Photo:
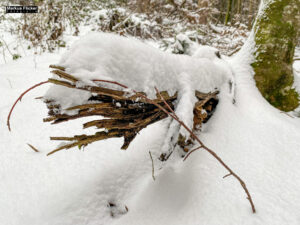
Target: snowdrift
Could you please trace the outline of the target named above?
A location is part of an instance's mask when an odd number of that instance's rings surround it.
[[[65,151],[50,158],[44,155],[54,146],[47,138],[54,133],[69,133],[82,129],[77,123],[59,126],[55,129],[35,118],[41,118],[46,114],[46,110],[41,103],[34,101],[31,97],[43,95],[43,90],[37,90],[22,100],[22,107],[16,107],[14,119],[15,123],[12,133],[8,133],[6,126],[1,126],[0,177],[0,220],[2,224],[17,225],[37,224],[62,225],[80,224],[161,225],[169,224],[176,225],[216,225],[247,224],[298,225],[300,221],[300,163],[300,123],[298,118],[293,118],[273,108],[261,97],[253,81],[248,52],[252,49],[246,47],[230,63],[235,74],[237,86],[236,104],[232,104],[228,91],[221,91],[219,105],[213,117],[203,128],[199,136],[204,143],[214,150],[244,178],[252,194],[257,210],[257,214],[253,214],[238,183],[230,177],[223,180],[226,171],[211,157],[205,152],[197,151],[184,163],[176,157],[170,159],[166,165],[162,166],[157,159],[168,125],[168,121],[161,121],[142,131],[134,141],[127,151],[119,151],[121,140],[108,140],[86,148],[85,151]],[[47,78],[48,65],[57,63],[58,55],[44,55],[36,58],[38,68],[34,69],[33,57],[25,57],[17,61],[1,66],[0,86],[2,91],[9,94],[0,96],[0,114],[1,124],[5,124],[10,105],[26,87]],[[153,154],[156,180],[152,179],[149,149]],[[26,149],[27,142],[35,145],[42,152],[39,154]],[[76,54],[88,54],[96,45]],[[85,69],[84,73],[91,77],[95,75],[92,70]],[[170,81],[166,79],[166,85],[171,88]],[[137,83],[133,83],[133,87],[138,87]],[[177,64],[170,65],[177,69]],[[141,74],[148,73],[143,70]]]

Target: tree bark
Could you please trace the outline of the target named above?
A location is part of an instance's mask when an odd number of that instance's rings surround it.
[[[254,77],[258,88],[267,101],[278,109],[285,111],[290,111],[295,109],[299,104],[299,94],[292,88],[294,79],[292,66],[294,53],[300,33],[300,0],[264,0],[264,8],[263,12],[258,15],[254,26],[256,51],[255,52],[255,61],[252,65],[255,73]]]
[[[232,9],[232,0],[228,0],[227,5],[227,9],[225,19],[225,25],[229,24],[228,23],[231,19],[231,15],[232,11],[231,13]]]
[[[239,0],[237,2],[237,14],[239,14],[240,16],[241,12],[241,8],[242,2],[243,1]]]

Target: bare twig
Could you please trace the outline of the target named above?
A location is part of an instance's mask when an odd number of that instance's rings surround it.
[[[290,117],[291,118],[296,118],[286,112],[282,111],[279,113],[282,113]]]
[[[200,145],[199,150],[200,148],[200,147],[204,149],[209,153],[215,158],[216,158],[219,163],[228,171],[230,175],[234,176],[239,182],[244,190],[250,203],[252,210],[253,213],[257,212],[256,211],[252,198],[248,190],[244,181],[223,161],[214,151],[210,149],[206,146],[203,143],[186,125],[180,119],[176,119],[190,134]],[[167,112],[167,113],[175,119],[172,115],[171,113]],[[185,157],[184,161],[186,159]]]
[[[154,169],[154,163],[152,155],[150,150],[149,152],[150,157],[152,164],[152,177],[155,182]]]
[[[237,48],[228,54],[227,56],[229,56],[229,57],[234,55],[236,53],[242,48],[240,47]]]
[[[184,157],[183,161],[184,161],[188,158],[190,154],[199,149],[203,147],[201,146],[198,147],[188,152],[188,154]]]
[[[32,145],[28,143],[27,144],[30,148],[36,152],[39,152],[39,150]]]
[[[65,68],[61,66],[57,65],[50,65],[49,68],[58,69],[64,71],[65,71]]]
[[[163,101],[164,103],[173,115],[175,118],[179,119],[176,114],[170,106],[165,100],[161,94],[155,86],[155,89],[158,95]]]
[[[13,58],[13,54],[10,50],[8,45],[4,39],[0,38],[6,47],[8,51],[11,55]]]
[[[2,46],[2,51],[3,57],[5,64],[7,62],[6,59],[4,46]]]
[[[229,174],[228,174],[224,176],[223,175],[223,179],[232,175],[230,172]]]
[[[104,80],[94,79],[93,82],[101,82],[115,84],[122,87],[126,89],[128,89],[128,86],[127,86],[115,81]],[[133,92],[138,93],[136,91]]]
[[[61,146],[50,152],[46,155],[48,156],[56,152],[60,151],[64,149],[67,149],[78,146],[85,146],[93,142],[106,139],[112,137],[121,137],[122,135],[122,133],[121,133],[116,130],[112,130],[108,132],[103,131],[101,132],[97,132],[96,134],[92,135],[81,135],[70,138],[68,137],[51,137],[51,140],[62,140],[75,141],[71,143]]]
[[[43,81],[45,82],[41,82],[35,85],[28,89],[20,95],[13,105],[11,109],[7,118],[7,124],[9,131],[11,131],[10,124],[10,118],[15,106],[16,106],[17,102],[20,101],[21,101],[22,97],[27,93],[33,89],[44,84],[48,83],[48,81]]]

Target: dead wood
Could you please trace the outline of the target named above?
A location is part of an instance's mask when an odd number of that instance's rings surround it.
[[[27,144],[33,151],[38,152],[40,151],[32,145],[28,143]]]
[[[73,106],[66,109],[64,111],[77,110],[76,114],[70,115],[66,113],[61,113],[62,106],[50,99],[44,99],[49,111],[48,112],[49,117],[44,119],[44,122],[51,122],[54,124],[65,122],[80,118],[94,116],[100,116],[103,118],[83,123],[83,129],[93,127],[105,130],[92,135],[78,135],[71,137],[51,137],[51,140],[71,141],[71,143],[61,146],[47,154],[50,155],[58,151],[75,147],[82,147],[94,142],[106,139],[120,137],[124,137],[124,142],[121,148],[126,150],[139,131],[150,125],[167,117],[168,115],[160,109],[157,105],[170,112],[174,110],[174,104],[177,99],[177,92],[173,96],[169,96],[168,92],[164,91],[157,93],[157,98],[150,101],[144,98],[146,93],[134,91],[132,92],[116,90],[100,86],[103,82],[113,84],[128,89],[128,87],[115,81],[97,80],[92,80],[95,85],[88,84],[86,85],[76,85],[80,79],[66,72],[64,67],[56,65],[50,65],[54,70],[51,72],[59,77],[59,79],[52,78],[48,79],[48,82],[68,88],[77,89],[93,93],[89,100],[91,103]],[[217,91],[212,93],[203,93],[196,91],[195,95],[199,101],[195,104],[194,113],[194,129],[199,129],[202,123],[206,122],[212,114],[218,102]],[[183,140],[178,144],[183,148],[191,142]]]
[[[198,142],[199,146],[188,153],[184,159],[185,160],[195,151],[199,149],[203,149],[213,156],[229,173],[223,177],[232,176],[237,179],[244,190],[250,203],[253,213],[256,212],[252,198],[244,182],[216,153],[205,145],[195,134],[194,130],[200,128],[201,124],[208,120],[212,113],[218,102],[217,91],[213,93],[201,93],[196,90],[195,96],[199,99],[194,108],[194,126],[192,130],[185,125],[178,117],[174,111],[174,102],[177,98],[177,94],[170,97],[166,91],[160,92],[156,89],[157,93],[157,99],[150,99],[143,93],[132,90],[134,94],[122,91],[110,89],[98,86],[96,82],[104,82],[114,84],[127,89],[128,87],[115,81],[97,80],[93,80],[96,86],[87,85],[81,86],[75,84],[81,80],[65,72],[65,68],[55,65],[50,65],[50,68],[56,68],[52,72],[66,81],[55,79],[50,79],[35,85],[21,94],[12,107],[7,118],[7,125],[10,130],[10,117],[15,106],[22,98],[26,93],[35,88],[46,83],[50,83],[80,90],[88,91],[95,94],[88,100],[93,102],[87,104],[70,107],[66,110],[78,110],[77,114],[73,115],[63,114],[60,113],[61,106],[50,99],[43,99],[49,110],[49,117],[43,120],[46,122],[52,121],[52,124],[82,117],[99,115],[108,119],[94,120],[83,124],[83,129],[94,126],[105,131],[96,132],[94,135],[76,135],[72,137],[51,137],[50,140],[69,141],[71,142],[57,148],[47,154],[50,155],[58,151],[65,149],[69,149],[76,146],[80,148],[94,142],[110,138],[123,137],[124,141],[121,149],[127,149],[129,145],[135,138],[139,131],[151,124],[161,120],[169,116],[174,119],[189,132],[192,138]],[[29,145],[35,151],[39,150]]]

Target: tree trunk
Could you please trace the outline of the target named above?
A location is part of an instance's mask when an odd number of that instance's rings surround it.
[[[242,2],[243,1],[239,0],[237,2],[237,15],[238,13],[240,17],[241,12],[241,8]]]
[[[264,11],[258,15],[254,26],[256,50],[255,55],[255,61],[252,65],[255,73],[255,79],[257,87],[268,102],[277,108],[284,111],[290,111],[296,108],[299,104],[298,94],[292,87],[294,79],[292,66],[295,47],[296,47],[300,32],[300,0],[264,0]]]
[[[231,19],[231,14],[232,4],[232,0],[228,0],[227,3],[227,9],[225,19],[225,24],[226,26]]]

